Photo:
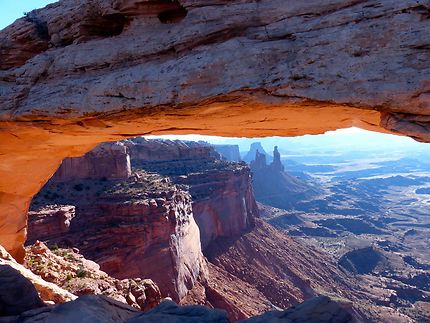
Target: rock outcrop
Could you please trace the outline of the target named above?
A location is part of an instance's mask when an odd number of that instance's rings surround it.
[[[44,206],[36,211],[29,211],[28,218],[29,216],[27,244],[32,244],[36,242],[36,240],[49,240],[50,237],[60,236],[67,233],[69,230],[71,221],[75,216],[75,206],[69,205],[47,205],[49,206]]]
[[[305,322],[326,323],[324,322],[341,323],[354,322],[354,321],[350,313],[330,298],[326,296],[319,296],[311,299],[284,311],[272,311],[256,317],[240,322],[254,323],[277,322]]]
[[[62,182],[79,179],[107,179],[111,180],[116,179],[127,179],[131,174],[130,157],[126,146],[120,142],[116,142],[112,143],[104,143],[98,146],[83,156],[84,157],[67,158],[62,161],[61,165],[54,175],[51,180]]]
[[[274,147],[273,160],[270,164],[267,164],[266,155],[258,150],[256,150],[255,159],[250,162],[250,167],[252,171],[252,182],[256,200],[261,203],[274,207],[284,209],[300,209],[300,203],[304,202],[315,197],[319,194],[318,190],[304,180],[294,177],[284,170],[277,147]]]
[[[6,317],[4,322],[0,316],[0,322],[15,323],[27,322],[68,323],[78,322],[87,323],[101,322],[109,323],[230,323],[226,312],[199,305],[180,306],[169,300],[165,300],[157,307],[145,313],[140,313],[131,307],[100,295],[86,295],[74,301],[52,307],[41,308],[24,312],[19,315]],[[348,323],[352,322],[351,317],[338,303],[326,297],[319,297],[284,311],[273,311],[261,316],[240,321],[242,323],[261,323],[296,322],[304,318],[310,322],[319,322]]]
[[[46,302],[61,303],[76,299],[76,296],[52,283],[46,281],[22,265],[17,263],[5,249],[0,245],[0,267],[4,268],[4,272],[6,276],[6,280],[1,283],[2,288],[0,293],[4,294],[5,299],[10,301],[14,296],[18,302],[20,302],[19,298],[22,296],[28,300],[27,296],[33,299],[32,304],[38,303],[32,297],[34,287],[41,299]],[[24,280],[30,282],[25,284]],[[17,281],[13,281],[16,277]],[[21,284],[17,282],[22,282],[22,286]]]
[[[0,263],[0,283],[1,287],[0,292],[0,320],[2,316],[13,316],[29,310],[40,308],[46,306],[40,298],[36,289],[32,284],[32,283],[19,273],[19,271],[8,265]]]
[[[278,0],[227,2],[188,1],[174,2],[156,1],[64,0],[32,12],[1,31],[0,66],[0,166],[0,242],[20,261],[24,256],[23,244],[26,237],[26,216],[30,199],[53,174],[63,158],[83,155],[99,143],[145,134],[180,133],[195,133],[230,136],[291,136],[316,133],[353,126],[407,135],[422,141],[430,141],[429,112],[428,0],[380,1],[376,4],[352,0],[309,1],[303,2]]]
[[[254,160],[256,160],[257,151],[261,156],[262,159],[264,155],[265,162],[271,161],[272,157],[265,151],[261,144],[261,142],[255,142],[251,144],[249,150],[245,155],[243,158],[243,159],[245,162],[250,163]]]
[[[201,242],[203,249],[212,241],[219,237],[229,237],[239,235],[253,226],[254,220],[258,215],[258,210],[255,200],[251,182],[250,169],[243,163],[233,163],[222,160],[219,154],[209,145],[192,142],[136,139],[131,141],[129,148],[131,152],[133,167],[165,176],[169,176],[172,182],[189,187],[192,200],[194,217],[200,229]]]
[[[19,315],[6,317],[4,322],[11,323],[30,323],[35,322],[58,323],[72,323],[76,322],[85,323],[122,323],[140,313],[137,309],[102,295],[85,295],[73,301],[51,307],[47,307],[24,312]]]
[[[119,280],[109,276],[104,272],[100,270],[100,266],[94,262],[86,259],[78,253],[76,248],[72,249],[66,249],[56,248],[52,251],[47,248],[43,243],[38,241],[33,245],[26,247],[26,254],[25,265],[34,273],[40,276],[46,281],[50,282],[78,296],[88,295],[104,295],[141,310],[147,310],[159,305],[161,298],[161,294],[157,285],[149,279],[129,279]]]
[[[223,159],[230,161],[236,162],[240,162],[241,158],[240,154],[239,147],[238,145],[226,144],[211,144],[212,147],[221,155]]]
[[[171,183],[167,178],[143,172],[135,172],[132,177],[118,181],[88,179],[76,181],[62,182],[50,181],[33,201],[34,211],[29,216],[33,228],[37,228],[37,232],[43,232],[44,221],[40,221],[44,211],[38,212],[38,205],[42,206],[50,203],[74,205],[76,213],[67,232],[43,234],[44,241],[51,245],[57,244],[66,247],[77,247],[85,257],[98,263],[103,271],[118,279],[133,278],[151,278],[157,283],[163,295],[178,300],[184,297],[197,279],[204,271],[204,263],[200,245],[200,233],[193,216],[190,194]],[[53,196],[46,192],[58,192]],[[31,234],[36,240],[41,238]],[[33,223],[33,218],[38,221]]]

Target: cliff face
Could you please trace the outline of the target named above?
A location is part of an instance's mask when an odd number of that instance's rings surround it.
[[[194,133],[229,136],[290,136],[321,133],[330,130],[355,126],[371,130],[399,133],[424,141],[430,141],[429,111],[428,6],[428,0],[380,1],[376,4],[352,0],[308,1],[277,0],[228,2],[184,1],[171,3],[166,1],[108,0],[64,0],[35,11],[1,31],[0,66],[0,157],[0,241],[15,257],[23,259],[23,245],[26,235],[26,215],[30,200],[53,174],[64,158],[82,155],[101,142],[146,134],[177,134]]]
[[[150,277],[158,284],[163,295],[178,300],[185,296],[205,269],[200,243],[200,233],[193,216],[190,194],[173,184],[167,179],[158,175],[136,172],[129,178],[110,180],[103,178],[97,180],[93,178],[75,179],[64,182],[54,180],[49,182],[33,201],[32,207],[33,211],[29,213],[30,233],[31,240],[37,239],[46,241],[50,244],[79,248],[84,256],[99,263],[102,270],[117,278],[145,278]],[[75,214],[65,227],[62,222],[61,210],[47,212],[46,209],[55,209],[55,207],[42,207],[48,204],[65,204],[75,206]],[[73,174],[79,174],[79,169],[73,169]],[[114,153],[110,158],[114,160],[117,156]],[[100,164],[116,164],[106,161]]]
[[[252,182],[256,200],[264,204],[283,209],[290,209],[299,207],[300,202],[305,201],[313,197],[318,195],[318,190],[314,188],[302,180],[288,174],[284,169],[277,147],[274,147],[273,160],[270,164],[267,164],[266,155],[256,150],[255,158],[251,161],[250,166],[252,173]]]
[[[253,227],[255,218],[258,217],[258,210],[252,188],[250,170],[246,166],[235,170],[211,171],[201,174],[191,174],[185,177],[180,177],[177,182],[189,185],[191,194],[193,198],[193,210],[196,221],[200,229],[202,247],[204,248],[218,237],[227,237],[238,236]]]
[[[222,236],[227,237],[239,235],[253,226],[255,217],[259,217],[251,182],[250,170],[245,164],[233,163],[221,160],[219,154],[212,148],[206,145],[189,142],[154,140],[140,140],[132,140],[133,144],[129,146],[131,152],[133,167],[139,168],[165,176],[169,176],[174,183],[188,186],[193,202],[193,211],[195,219],[200,229],[201,240],[203,248],[215,239]]]
[[[88,163],[93,161],[91,152],[69,166],[68,172],[79,176],[69,177],[55,176],[32,201],[32,210],[29,214],[30,231],[28,243],[33,242],[37,239],[66,246],[79,248],[84,256],[97,262],[104,271],[117,278],[149,277],[155,281],[164,295],[179,300],[193,287],[199,275],[204,275],[205,269],[201,250],[217,238],[237,236],[253,227],[258,210],[253,193],[249,168],[244,164],[226,162],[209,146],[190,142],[151,140],[141,138],[125,143],[132,157],[133,173],[129,178],[110,180],[105,177],[97,178],[98,170],[89,176],[80,176],[79,167],[84,164],[83,174],[88,174]],[[96,149],[108,152],[98,159],[101,163],[92,165],[112,165],[117,173],[121,172],[116,161],[118,155],[100,146]],[[63,204],[73,205],[73,215],[65,216]],[[59,178],[68,178],[61,182]],[[122,167],[128,169],[127,163]]]
[[[86,154],[82,157],[70,158],[66,158],[61,164],[61,165],[52,178],[53,181],[66,181],[76,179],[81,179],[88,178],[99,179],[103,178],[108,179],[127,179],[131,174],[130,158],[126,146],[119,142],[115,142],[113,143],[105,143],[98,146]]]
[[[28,231],[27,244],[32,244],[36,242],[36,240],[47,240],[51,237],[57,237],[67,233],[70,228],[70,223],[76,214],[75,210],[75,206],[69,205],[49,205],[38,209],[37,211],[29,211],[28,215],[29,219],[28,226]]]
[[[240,162],[241,158],[240,154],[239,147],[238,145],[229,145],[215,144],[211,144],[212,147],[221,155],[223,159],[230,161],[236,162]]]

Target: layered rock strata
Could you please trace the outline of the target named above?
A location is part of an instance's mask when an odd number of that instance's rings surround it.
[[[27,246],[25,263],[26,267],[46,281],[54,284],[78,296],[87,295],[104,295],[141,310],[148,310],[158,305],[161,300],[161,294],[157,285],[151,279],[129,279],[119,280],[109,276],[104,272],[100,270],[100,266],[94,262],[86,259],[78,253],[77,248],[69,249],[63,249],[55,247],[53,251],[49,250],[46,245],[38,241],[33,245]]]
[[[116,179],[127,179],[131,174],[130,157],[126,146],[120,142],[115,142],[113,143],[104,143],[98,146],[83,156],[84,157],[67,158],[63,160],[59,168],[51,179],[51,181],[65,182],[70,180],[83,179],[107,179],[111,180]]]
[[[75,204],[76,213],[67,232],[44,234],[45,240],[51,245],[56,244],[66,247],[77,247],[84,256],[100,264],[102,270],[119,279],[132,278],[151,278],[157,283],[163,295],[178,300],[184,296],[204,270],[204,263],[200,245],[200,233],[193,216],[190,195],[160,176],[137,171],[132,177],[122,181],[96,180],[82,180],[65,183],[54,181],[50,182],[33,201],[33,205],[45,205],[53,202],[59,204]],[[41,214],[35,208],[29,219],[33,227],[41,226],[38,231],[43,231],[44,221],[40,221]],[[61,193],[54,196],[45,196],[48,191]],[[33,220],[39,221],[33,224]]]
[[[252,173],[252,181],[256,199],[259,202],[274,207],[284,209],[293,209],[300,208],[300,203],[311,199],[317,196],[320,192],[314,187],[303,180],[295,177],[286,172],[280,158],[280,154],[276,146],[273,152],[273,157],[272,162],[268,165],[266,158],[266,154],[260,152],[257,148],[255,151],[255,158],[250,162],[250,166]]]
[[[75,206],[69,205],[48,205],[40,208],[36,211],[29,211],[28,215],[30,220],[29,222],[27,242],[28,244],[32,244],[39,240],[49,240],[50,237],[60,236],[67,233],[70,228],[70,224],[75,215]]]
[[[429,113],[428,4],[427,0],[380,1],[376,4],[352,0],[309,1],[303,2],[278,0],[227,2],[188,1],[174,2],[156,1],[64,0],[28,14],[0,32],[0,117],[1,121],[0,132],[0,241],[17,259],[23,260],[23,246],[26,236],[26,215],[30,200],[53,173],[65,157],[80,156],[101,142],[145,134],[178,133],[195,133],[230,136],[257,136],[314,134],[355,125],[366,129],[404,134],[423,141],[430,141]]]
[[[221,156],[210,146],[193,142],[188,142],[138,139],[139,140],[131,140],[129,147],[131,153],[133,167],[167,176],[175,183],[187,186],[192,198],[194,216],[200,230],[201,242],[203,249],[212,241],[219,237],[229,237],[239,235],[252,227],[255,219],[258,215],[258,209],[256,204],[252,187],[250,169],[243,163],[234,163],[222,160]]]

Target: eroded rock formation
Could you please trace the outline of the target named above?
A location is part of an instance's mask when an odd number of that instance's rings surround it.
[[[35,244],[26,247],[26,254],[25,265],[34,273],[38,275],[47,282],[50,282],[78,296],[89,295],[104,295],[141,310],[147,310],[159,305],[161,298],[161,294],[157,285],[151,279],[129,279],[119,280],[109,276],[104,272],[100,270],[100,266],[94,262],[84,258],[76,248],[70,249],[63,249],[56,247],[54,251],[49,250],[47,246],[38,240]]]
[[[69,231],[71,221],[75,216],[75,206],[69,205],[49,205],[41,208],[36,211],[29,211],[29,220],[28,227],[29,233],[27,239],[27,244],[32,244],[36,242],[36,240],[49,240],[50,237],[61,236]]]
[[[111,141],[130,136],[154,133],[194,133],[241,136],[286,135],[314,134],[343,127],[357,126],[372,130],[389,131],[406,135],[425,141],[430,141],[429,119],[430,109],[428,76],[430,65],[428,46],[429,10],[428,0],[382,1],[371,3],[353,0],[308,1],[304,2],[276,0],[228,2],[222,1],[183,0],[178,2],[123,0],[116,1],[104,0],[85,1],[64,0],[28,14],[0,32],[0,120],[0,176],[0,242],[17,258],[22,260],[26,229],[26,214],[30,200],[53,173],[64,158],[83,154],[102,141]]]
[[[250,168],[242,163],[232,163],[221,160],[221,156],[210,146],[193,142],[170,141],[160,140],[146,140],[141,138],[133,140],[129,147],[131,152],[133,167],[140,168],[146,171],[155,172],[163,176],[168,176],[175,183],[188,186],[192,199],[194,217],[200,229],[201,242],[203,249],[212,241],[219,237],[229,237],[239,235],[253,226],[254,220],[258,215],[258,210],[255,200],[251,182]]]
[[[303,180],[295,177],[286,172],[280,158],[280,154],[276,146],[274,148],[272,162],[267,164],[265,153],[261,153],[258,149],[255,152],[255,158],[250,163],[250,167],[252,171],[252,181],[256,200],[261,203],[275,207],[285,209],[291,209],[300,208],[300,203],[311,199],[319,194],[318,190]]]
[[[52,283],[46,281],[22,265],[17,263],[7,251],[0,245],[0,268],[2,268],[0,276],[2,280],[1,283],[0,302],[1,316],[6,314],[15,306],[10,302],[18,302],[15,304],[20,304],[22,300],[27,303],[31,299],[30,303],[38,306],[32,306],[32,308],[43,306],[42,300],[45,302],[62,303],[76,299],[75,295],[63,289]]]
[[[116,142],[112,143],[106,143],[99,145],[94,149],[89,152],[82,157],[64,159],[59,168],[55,173],[51,180],[63,182],[71,180],[82,179],[127,179],[131,174],[130,158],[126,146],[120,142]]]
[[[204,263],[201,251],[199,229],[194,219],[189,193],[172,184],[169,180],[154,174],[150,175],[143,172],[135,172],[132,177],[118,181],[88,179],[84,180],[64,182],[53,181],[48,183],[33,202],[35,212],[29,213],[31,227],[42,233],[41,237],[31,234],[36,239],[42,239],[51,245],[56,244],[78,248],[84,256],[99,263],[102,270],[119,279],[151,277],[158,285],[164,296],[169,296],[176,300],[181,299],[194,284],[200,274],[204,273]],[[76,213],[66,232],[51,232],[47,234],[42,230],[47,221],[40,220],[44,216],[45,205],[51,203],[75,205]],[[58,192],[50,196],[48,192]],[[43,206],[41,210],[37,209],[39,205]]]
[[[223,159],[230,161],[238,162],[241,161],[240,150],[239,152],[239,147],[238,145],[218,144],[211,144],[212,147],[221,155]]]

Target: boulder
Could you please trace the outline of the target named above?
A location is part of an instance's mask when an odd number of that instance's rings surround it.
[[[53,323],[122,323],[128,319],[138,314],[139,311],[127,305],[101,295],[85,295],[73,301],[43,310],[28,311],[18,316],[10,317],[8,323],[32,323],[36,322]]]
[[[351,314],[339,305],[338,303],[326,296],[317,296],[298,305],[283,311],[271,311],[255,317],[240,321],[240,323],[270,323],[293,322],[322,323],[330,322],[333,323],[352,323],[353,321]]]
[[[0,316],[8,316],[17,315],[26,311],[46,306],[40,298],[36,289],[31,282],[20,273],[20,272],[9,265],[0,262]]]
[[[6,251],[1,245],[0,248],[0,265],[13,268],[14,270],[19,272],[20,275],[24,277],[24,279],[30,282],[28,285],[29,294],[31,295],[31,290],[35,287],[42,300],[46,302],[61,303],[76,299],[76,296],[52,283],[50,283],[42,279],[40,276],[36,275],[28,269],[23,266],[15,261]],[[10,268],[5,272],[9,275],[11,272]],[[11,290],[1,290],[7,294]],[[22,278],[19,279],[23,282]]]
[[[188,323],[230,323],[226,312],[221,310],[213,309],[200,305],[191,305],[181,306],[171,301],[165,300],[159,306],[148,312],[134,317],[126,321],[125,323]]]

